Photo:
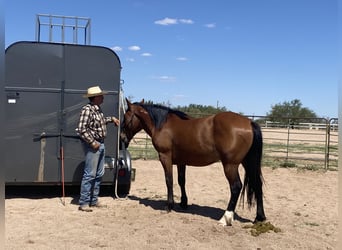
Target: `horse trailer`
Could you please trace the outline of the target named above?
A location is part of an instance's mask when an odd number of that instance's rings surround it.
[[[5,116],[6,122],[5,143],[6,147],[5,156],[5,186],[16,185],[66,185],[79,185],[82,178],[84,162],[84,154],[81,141],[75,130],[81,109],[89,100],[83,96],[89,86],[98,85],[108,93],[101,107],[106,116],[115,116],[122,120],[123,100],[120,75],[121,71],[120,59],[114,51],[106,47],[85,45],[44,42],[33,42],[21,41],[10,45],[5,52]],[[106,157],[105,172],[102,183],[104,185],[113,185],[115,194],[128,195],[131,184],[131,161],[129,152],[120,141],[120,128],[108,123],[108,133],[105,141],[106,151]]]

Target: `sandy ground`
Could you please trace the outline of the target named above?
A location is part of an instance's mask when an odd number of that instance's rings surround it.
[[[17,195],[6,197],[5,204],[6,249],[151,249],[268,249],[336,249],[338,222],[338,172],[334,171],[323,172],[292,169],[279,169],[263,168],[265,183],[264,190],[265,196],[264,200],[265,212],[269,222],[282,230],[277,233],[273,231],[254,236],[247,227],[255,217],[255,207],[251,210],[238,206],[236,210],[238,216],[231,227],[219,226],[218,221],[223,214],[229,198],[229,189],[221,165],[217,163],[204,168],[187,167],[187,190],[190,207],[186,212],[178,209],[169,213],[163,211],[166,198],[166,188],[163,171],[159,161],[150,161],[138,160],[132,162],[137,171],[129,196],[125,199],[114,199],[109,195],[102,195],[101,201],[108,206],[89,213],[77,211],[77,194],[65,197],[66,205],[62,205],[62,199],[56,196],[21,197]],[[176,181],[176,170],[174,176],[175,201],[179,203],[180,191]]]

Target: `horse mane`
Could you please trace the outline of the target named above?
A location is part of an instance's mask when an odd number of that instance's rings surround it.
[[[155,126],[155,127],[159,129],[166,121],[169,114],[173,114],[183,120],[188,120],[191,118],[187,114],[181,111],[172,109],[161,105],[155,104],[149,104],[135,103],[135,104],[140,106],[146,110],[151,118]]]

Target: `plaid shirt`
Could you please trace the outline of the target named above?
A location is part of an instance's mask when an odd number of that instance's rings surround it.
[[[91,104],[89,103],[82,108],[78,125],[76,129],[77,132],[82,139],[89,144],[91,144],[95,141],[103,141],[106,136],[107,132],[106,124],[113,121],[111,117],[104,117],[103,113],[101,109],[98,105]]]

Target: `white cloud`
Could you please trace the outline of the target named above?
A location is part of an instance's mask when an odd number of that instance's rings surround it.
[[[184,24],[192,24],[194,23],[193,20],[189,19],[182,19],[170,18],[166,17],[166,18],[159,20],[158,20],[154,22],[155,24],[167,26],[168,25],[173,25],[181,23]]]
[[[189,19],[179,19],[179,22],[185,24],[193,24],[194,23],[193,20]]]
[[[174,81],[176,78],[172,76],[162,75],[164,76],[154,76],[153,78],[158,80],[161,81],[165,82],[168,81]]]
[[[126,61],[131,62],[135,62],[135,59],[133,58],[126,58]]]
[[[118,46],[115,46],[111,48],[112,50],[118,52],[118,51],[122,51],[123,49],[122,48]]]
[[[203,25],[208,28],[215,28],[216,26],[216,24],[214,23],[211,23]]]
[[[148,57],[152,56],[152,54],[150,53],[142,53],[141,56]]]
[[[159,79],[162,80],[169,80],[174,79],[174,77],[168,76],[160,76]]]
[[[178,20],[176,19],[166,17],[166,18],[159,20],[158,20],[154,22],[155,24],[167,26],[168,25],[177,24],[178,22]]]
[[[176,60],[181,61],[186,61],[189,59],[185,57],[177,57]]]
[[[140,47],[135,45],[136,46],[130,46],[128,49],[132,51],[139,51],[141,48]]]

